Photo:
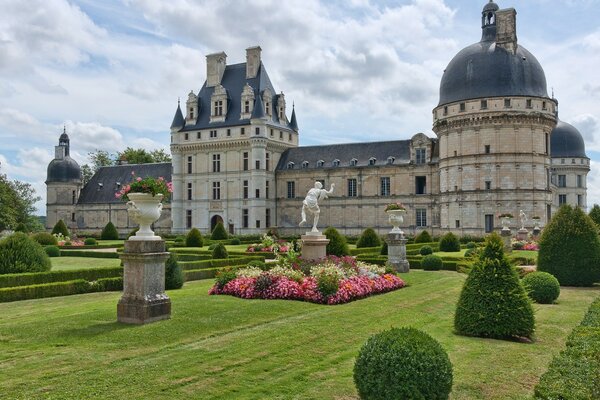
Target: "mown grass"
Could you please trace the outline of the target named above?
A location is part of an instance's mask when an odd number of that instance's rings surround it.
[[[88,268],[93,268],[118,267],[120,264],[120,259],[107,259],[97,258],[75,257],[51,257],[52,271],[61,270],[74,270]]]
[[[0,304],[0,399],[238,399],[357,399],[352,377],[353,362],[359,349],[370,335],[393,326],[413,326],[424,330],[437,339],[448,352],[454,367],[453,399],[518,399],[527,397],[554,355],[563,347],[566,336],[581,319],[592,300],[600,294],[600,289],[563,289],[557,305],[535,306],[537,321],[536,342],[529,344],[455,336],[452,332],[454,307],[465,276],[451,272],[428,272],[414,271],[404,276],[411,286],[398,291],[339,306],[326,306],[290,301],[244,300],[226,296],[207,296],[212,281],[189,282],[181,290],[169,292],[173,306],[172,319],[144,326],[129,326],[116,323],[116,306],[120,293],[101,293]]]

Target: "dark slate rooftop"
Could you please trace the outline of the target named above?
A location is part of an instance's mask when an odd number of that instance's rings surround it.
[[[132,172],[135,172],[136,177],[164,177],[165,180],[171,181],[172,169],[171,163],[154,163],[150,164],[128,164],[124,165],[101,167],[81,191],[78,202],[78,204],[117,203],[123,202],[115,197],[115,193],[120,190],[122,186],[130,183],[133,179]]]
[[[67,155],[64,159],[55,159],[50,162],[47,169],[47,183],[54,182],[65,182],[82,181],[82,176],[81,169],[76,161]]]
[[[410,150],[411,140],[395,141],[358,143],[336,144],[316,146],[307,146],[292,148],[285,151],[282,155],[277,166],[277,170],[289,170],[288,165],[291,162],[295,163],[292,169],[296,170],[303,169],[312,169],[335,168],[334,164],[334,160],[339,160],[339,164],[338,168],[359,167],[370,166],[370,159],[375,158],[375,166],[383,166],[388,164],[388,158],[393,156],[394,160],[393,165],[410,164]],[[356,159],[356,165],[352,165],[352,159]],[[309,166],[303,167],[303,163],[307,161]],[[319,166],[319,161],[324,161],[323,165]],[[434,143],[434,148],[437,140],[431,139]]]
[[[555,158],[560,157],[576,157],[587,158],[585,150],[585,144],[581,133],[573,126],[565,122],[559,120],[551,135],[551,157]]]
[[[277,101],[279,97],[272,84],[262,61],[256,78],[246,79],[246,63],[235,64],[226,66],[221,82],[221,85],[226,89],[228,98],[228,107],[225,121],[210,123],[211,103],[211,97],[214,91],[215,87],[207,87],[205,82],[198,95],[199,111],[197,120],[195,125],[189,124],[184,127],[182,131],[245,125],[249,124],[250,119],[240,120],[241,106],[241,94],[247,82],[254,89],[255,101],[260,95],[262,100],[262,95],[264,90],[269,88],[273,96],[270,106],[272,107],[272,124],[288,127],[286,123],[279,123],[277,108]],[[177,113],[175,119],[178,119]]]

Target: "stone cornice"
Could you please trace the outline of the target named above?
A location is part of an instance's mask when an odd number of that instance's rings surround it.
[[[541,125],[546,127],[550,130],[553,129],[556,123],[556,118],[551,115],[537,112],[533,113],[509,113],[504,111],[496,113],[480,113],[474,114],[472,113],[445,119],[441,119],[435,122],[433,128],[434,132],[439,135],[445,133],[449,130],[454,129],[480,127],[487,127],[499,125],[519,124],[524,125]]]

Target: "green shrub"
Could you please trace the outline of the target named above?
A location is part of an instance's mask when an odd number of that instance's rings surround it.
[[[55,225],[51,233],[54,235],[57,234],[61,234],[65,237],[69,237],[71,235],[70,234],[66,225],[62,219],[60,219]]]
[[[17,232],[28,233],[28,230],[24,223],[19,223],[14,230],[14,232]]]
[[[504,249],[504,245],[502,240],[500,236],[496,233],[492,233],[486,237],[485,242],[485,246],[480,252],[480,260],[493,259],[497,260],[501,260],[505,258]]]
[[[433,242],[433,239],[427,230],[423,230],[415,237],[414,242],[415,243],[429,243]]]
[[[350,254],[348,246],[346,242],[346,238],[342,235],[333,227],[329,227],[324,231],[324,235],[329,239],[326,249],[326,254],[329,255],[341,256],[345,256]]]
[[[263,261],[257,260],[252,260],[246,265],[249,267],[255,267],[259,268],[264,271],[268,271],[270,269],[268,265]]]
[[[219,270],[216,274],[216,284],[220,287],[218,288],[223,288],[226,284],[236,278],[237,276],[235,269],[234,269],[230,267],[226,267]]]
[[[426,333],[413,328],[393,328],[370,337],[361,349],[354,365],[354,381],[361,399],[376,400],[405,399],[437,400],[448,399],[452,386],[453,375],[451,363],[446,352],[438,342]]]
[[[50,270],[51,266],[50,260],[44,249],[40,244],[33,240],[25,233],[17,232],[0,241],[0,274],[5,274],[29,272],[41,272]]]
[[[120,291],[123,290],[123,277],[114,277],[112,278],[102,278],[95,281],[89,283],[89,291],[92,292]]]
[[[496,235],[490,235],[480,258],[474,265],[463,286],[455,313],[454,326],[457,333],[468,336],[488,337],[500,339],[522,337],[531,337],[535,324],[533,310],[531,303],[520,281],[517,273],[503,253],[498,253]]]
[[[97,240],[94,238],[89,237],[84,240],[84,245],[89,246],[93,246],[97,245]]]
[[[214,240],[224,240],[228,239],[228,234],[222,222],[218,222],[215,226],[211,234],[211,239]]]
[[[460,242],[457,236],[451,232],[447,232],[440,240],[439,248],[441,252],[456,252],[460,251]]]
[[[186,237],[186,247],[202,247],[203,243],[202,236],[200,232],[197,228],[192,228],[188,233]]]
[[[82,279],[77,280],[36,285],[19,287],[5,288],[0,289],[0,302],[7,302],[31,299],[51,297],[70,295],[89,292],[89,283]]]
[[[437,271],[443,268],[443,263],[442,259],[438,256],[432,254],[424,256],[421,262],[421,265],[424,270],[431,271]]]
[[[116,228],[113,223],[109,221],[103,229],[101,233],[100,239],[103,240],[118,240],[119,238],[118,232]]]
[[[179,289],[183,286],[184,282],[184,276],[181,268],[179,265],[176,254],[171,253],[165,264],[165,290]]]
[[[49,257],[60,257],[60,249],[56,246],[45,246],[44,249],[46,253]]]
[[[378,247],[381,245],[381,241],[379,237],[375,231],[371,228],[368,228],[363,231],[355,246],[358,248]]]
[[[584,213],[580,208],[563,205],[553,217],[544,230],[540,239],[537,266],[538,271],[547,272],[555,276],[562,286],[591,286],[595,283],[600,281],[600,241],[597,231],[597,227],[589,216]]]
[[[38,243],[43,246],[52,245],[56,246],[58,243],[57,239],[52,234],[45,232],[40,232],[33,235],[32,239]]]
[[[467,249],[464,255],[465,258],[470,258],[478,256],[478,249]]]
[[[0,275],[0,288],[37,285],[47,283],[62,282],[81,279],[88,281],[94,281],[103,278],[109,278],[122,276],[123,268],[119,267],[112,268],[88,268],[77,270],[64,270],[43,272],[31,273],[23,273]]]
[[[219,243],[213,243],[208,246],[208,250],[211,251],[215,249]]]
[[[478,247],[476,243],[471,241],[472,242],[469,242],[464,246],[468,249],[474,249]]]
[[[234,239],[231,239],[229,243],[232,245],[239,245],[241,244],[241,240],[237,238],[232,238]]]
[[[228,257],[228,253],[225,247],[222,243],[218,243],[215,247],[212,252],[212,255],[213,259],[227,259]]]
[[[522,279],[522,283],[531,299],[540,304],[551,304],[560,296],[560,285],[557,279],[549,273],[543,272],[533,272],[528,274]]]
[[[339,278],[337,274],[329,273],[322,273],[317,278],[317,287],[319,291],[323,297],[328,298],[328,297],[336,294],[338,290],[339,286]]]
[[[423,245],[419,251],[419,253],[420,255],[425,256],[433,254],[433,250],[431,246],[425,245],[424,247]]]
[[[388,244],[384,239],[383,242],[380,252],[380,255],[388,255]]]
[[[97,258],[119,258],[119,254],[112,252],[102,252],[87,250],[89,251],[81,250],[77,250],[61,249],[61,256],[66,257],[74,257]]]

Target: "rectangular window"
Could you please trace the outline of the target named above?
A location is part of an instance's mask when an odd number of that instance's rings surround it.
[[[258,198],[256,199],[260,198],[260,189],[255,189],[255,198]]]
[[[287,197],[288,199],[292,199],[296,197],[295,194],[295,182],[293,181],[288,181],[287,184]]]
[[[511,108],[511,99],[504,99],[504,108]]]
[[[249,154],[248,152],[244,152],[243,155],[243,170],[245,171],[249,170]]]
[[[248,228],[249,224],[249,210],[247,209],[242,209],[242,227],[244,228]]]
[[[213,172],[220,172],[220,154],[213,154],[212,159],[213,168]]]
[[[581,175],[577,175],[577,187],[579,188],[583,188],[583,176]]]
[[[558,175],[558,187],[566,187],[566,175]]]
[[[192,183],[187,183],[187,200],[192,200],[193,194],[193,192]]]
[[[466,111],[466,105],[463,101],[463,103],[460,103],[459,108],[461,113],[462,112]]]
[[[416,209],[416,219],[415,219],[417,228],[418,227],[426,227],[427,225],[427,211],[426,209],[418,208],[420,209]]]
[[[547,110],[547,103],[544,101],[542,104],[542,110]]]
[[[76,222],[76,220],[75,213],[71,213],[71,220],[72,222]]]
[[[270,169],[270,153],[266,153],[266,170],[269,171]]]
[[[220,101],[216,102],[217,106],[216,115],[218,116],[222,116],[223,114],[223,101],[219,100]]]
[[[583,201],[583,195],[577,195],[577,203],[579,207],[583,207],[584,206]]]
[[[217,130],[211,130],[210,133],[210,138],[217,138]]]
[[[231,129],[227,129],[227,136],[230,137],[231,135]]]
[[[348,188],[347,189],[348,197],[357,197],[357,180],[353,178],[354,179],[349,179],[347,180],[347,184]]]
[[[547,132],[545,135],[545,154],[549,154],[549,135]]]
[[[483,110],[487,109],[488,107],[488,105],[487,100],[481,100],[481,104],[480,108]]]
[[[268,179],[265,183],[265,196],[268,200],[269,196],[269,183]]]
[[[491,146],[489,145],[485,145],[485,154],[490,154],[491,152]]]
[[[192,156],[188,156],[187,159],[187,173],[190,174],[192,173]]]
[[[531,109],[533,108],[532,103],[532,99],[527,99],[526,102],[526,107],[527,109]]]
[[[487,180],[489,181],[485,181],[485,190],[491,190],[491,181]]]
[[[384,177],[380,178],[380,195],[383,196],[390,196],[390,177]]]
[[[249,189],[248,180],[244,180],[243,183],[243,197],[244,199],[248,199],[249,193]]]
[[[559,197],[559,206],[561,206],[567,203],[567,195],[565,194],[560,194]]]
[[[455,226],[456,228],[460,228],[460,220],[455,220]]]
[[[443,110],[443,115],[446,116],[448,115],[448,106],[445,106]]]
[[[420,195],[426,194],[426,176],[419,176],[415,177],[415,194]]]
[[[246,113],[250,113],[250,103],[247,99],[244,103],[244,112]]]
[[[260,129],[261,128],[257,127],[255,129],[255,135],[260,135]]]
[[[186,133],[184,135],[184,140],[187,140],[185,141],[189,140],[189,135],[190,134]]]
[[[274,135],[274,129],[271,128],[270,131],[270,137],[273,137]]]
[[[243,135],[245,135],[245,129],[243,126],[240,130],[240,134]]]
[[[260,228],[261,226],[260,220],[256,220],[255,224],[256,228]]]
[[[213,200],[220,200],[221,198],[221,191],[220,182],[213,182]]]
[[[279,133],[279,139],[282,140],[283,140],[283,133],[281,130]]]
[[[416,154],[416,161],[415,159],[416,164],[425,164],[426,162],[426,149],[424,148],[418,148],[415,150]]]
[[[260,170],[260,160],[255,160],[255,168],[256,170]]]
[[[492,214],[486,214],[485,217],[485,233],[489,233],[493,232],[494,228],[494,215]]]
[[[293,134],[289,133],[288,138],[289,141],[292,141],[292,135]]]
[[[265,224],[266,228],[269,228],[271,225],[271,210],[267,208],[265,211]]]
[[[197,132],[197,139],[200,140],[201,138],[201,132]]]
[[[76,202],[76,191],[72,191],[72,204],[75,204]]]
[[[192,210],[186,210],[186,227],[187,229],[191,229],[192,227]]]

